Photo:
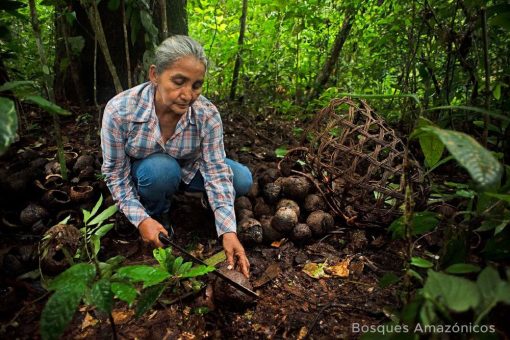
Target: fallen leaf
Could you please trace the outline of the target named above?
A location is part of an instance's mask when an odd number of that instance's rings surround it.
[[[297,337],[297,340],[301,340],[305,338],[307,336],[308,332],[308,330],[306,326],[303,326],[300,330]]]
[[[226,256],[224,251],[223,250],[219,252],[204,260],[205,263],[210,266],[215,266],[220,263],[226,260]]]
[[[253,282],[253,288],[257,288],[269,282],[277,277],[278,277],[281,272],[281,270],[278,264],[276,263],[272,263],[274,264],[269,265],[264,272],[258,279]]]
[[[322,278],[326,278],[330,277],[330,276],[326,274],[324,270],[328,266],[324,263],[308,263],[303,267],[302,271],[308,275],[309,276],[316,279]]]
[[[351,265],[350,263],[349,268],[353,273],[354,274],[358,276],[361,275],[364,269],[364,262],[360,261],[356,261],[358,262],[351,262]]]
[[[81,329],[82,331],[88,327],[93,326],[95,326],[98,322],[98,320],[93,317],[87,312],[85,316],[81,325]]]
[[[348,257],[339,263],[335,265],[326,267],[325,270],[330,274],[334,276],[343,277],[348,277],[350,272],[349,271],[349,265],[352,259],[352,257]]]
[[[271,243],[271,246],[276,248],[280,248],[284,243],[285,245],[286,239],[287,238],[283,238],[279,241],[275,241]]]
[[[182,333],[181,334],[178,339],[188,340],[192,340],[197,338],[196,337],[193,333],[189,332],[186,332],[186,331]]]
[[[112,316],[114,320],[115,324],[124,324],[130,318],[134,316],[134,310],[115,310],[113,311],[112,312]]]
[[[203,245],[200,243],[199,242],[196,246],[196,248],[189,252],[192,254],[192,255],[200,259],[204,258],[203,257],[204,245]]]
[[[148,318],[150,320],[156,315],[158,311],[157,310],[153,312]]]

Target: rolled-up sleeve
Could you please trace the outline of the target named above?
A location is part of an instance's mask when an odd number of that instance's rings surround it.
[[[200,162],[200,171],[203,177],[206,191],[208,199],[215,216],[215,223],[218,236],[228,232],[236,232],[236,227],[234,207],[234,201],[235,195],[233,183],[233,175],[231,169],[225,162],[225,154],[223,140],[223,130],[220,116],[218,113],[211,116],[206,122],[204,138],[202,142],[202,158]]]
[[[102,122],[101,135],[101,143],[103,160],[102,169],[102,173],[105,177],[106,183],[118,207],[132,224],[138,227],[141,222],[149,216],[140,201],[131,178],[131,162],[124,150],[127,138],[127,134],[117,110],[113,104],[109,103],[105,109]]]

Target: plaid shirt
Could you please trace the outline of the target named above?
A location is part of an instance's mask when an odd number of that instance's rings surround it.
[[[233,205],[235,196],[232,171],[225,161],[222,121],[217,108],[203,96],[199,96],[187,113],[182,116],[177,125],[173,136],[164,144],[154,106],[154,86],[147,82],[120,93],[109,101],[105,108],[101,132],[101,142],[103,158],[102,173],[117,205],[131,223],[138,227],[141,222],[149,216],[140,201],[131,176],[131,161],[142,159],[154,153],[166,153],[179,161],[182,180],[188,185],[199,169],[204,179],[205,187],[210,205],[214,212],[218,237],[227,232],[236,232],[235,215]]]

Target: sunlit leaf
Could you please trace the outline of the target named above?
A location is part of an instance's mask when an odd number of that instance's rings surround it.
[[[95,216],[101,206],[103,201],[103,197],[102,194],[101,194],[98,200],[94,206],[90,213],[90,217],[91,217]],[[84,222],[86,223],[88,220],[88,219]]]
[[[501,98],[501,83],[499,83],[494,87],[492,92],[495,99],[498,100]]]
[[[137,294],[138,294],[137,291],[132,284],[121,282],[112,282],[111,287],[112,292],[116,295],[115,296],[121,300],[126,302],[130,305],[133,303],[136,298]]]
[[[427,126],[416,129],[412,136],[419,136],[423,133],[429,133],[438,137],[444,144],[448,150],[457,161],[461,165],[466,169],[473,179],[483,188],[491,187],[499,184],[503,168],[497,159],[488,150],[483,147],[472,137],[464,133],[450,130],[446,130],[433,126]]]
[[[14,102],[8,98],[0,97],[0,156],[5,153],[8,147],[14,142],[18,127],[18,123],[17,116],[15,109]]]
[[[70,116],[71,114],[70,112],[51,102],[40,96],[31,95],[23,98],[24,100],[32,103],[37,105],[41,108],[50,113],[65,116]]]
[[[302,271],[309,276],[316,279],[329,277],[330,276],[326,274],[324,270],[326,266],[326,264],[322,263],[308,263],[303,267]]]
[[[285,146],[281,146],[276,149],[275,148],[275,153],[278,158],[284,158],[288,151],[286,147]]]
[[[95,225],[101,223],[106,220],[113,215],[119,210],[117,208],[114,204],[103,211],[89,222],[88,225]]]
[[[418,137],[421,148],[425,157],[425,162],[428,167],[431,168],[438,163],[441,159],[442,155],[444,151],[444,145],[438,137],[432,134],[423,134]],[[432,122],[420,116],[418,127],[426,126],[430,125],[434,125]]]
[[[198,265],[184,272],[179,276],[182,278],[191,278],[201,276],[206,274],[215,270],[215,267],[210,266]]]
[[[349,269],[349,265],[352,259],[352,257],[347,257],[347,258],[340,262],[331,266],[326,266],[325,271],[333,276],[344,277],[348,277],[350,273]]]
[[[433,267],[433,263],[425,259],[418,257],[412,257],[410,262],[411,264],[411,265],[422,268],[429,268]]]
[[[158,267],[154,267],[145,265],[134,265],[120,268],[116,273],[122,278],[126,278],[134,282],[143,282],[145,288],[154,285],[163,281],[170,277],[170,274],[166,271]]]
[[[204,260],[205,263],[210,266],[214,266],[226,260],[226,256],[224,250],[221,251],[208,258]]]

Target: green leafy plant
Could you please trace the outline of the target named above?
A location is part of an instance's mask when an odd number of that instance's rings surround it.
[[[123,256],[116,256],[102,263],[96,258],[100,248],[100,239],[112,228],[113,224],[104,222],[117,211],[114,205],[100,212],[98,211],[102,203],[102,196],[91,211],[83,210],[85,226],[81,230],[84,237],[84,246],[81,254],[76,257],[88,260],[86,262],[76,263],[59,275],[48,284],[48,290],[54,292],[44,307],[41,317],[41,334],[43,339],[57,339],[65,331],[81,301],[89,306],[94,306],[99,310],[109,315],[110,323],[114,334],[116,333],[115,326],[111,312],[115,298],[127,302],[131,307],[136,300],[136,315],[140,316],[153,306],[166,288],[178,286],[181,280],[195,278],[215,269],[210,266],[193,266],[191,262],[184,262],[182,257],[174,257],[170,248],[162,249],[155,249],[153,253],[159,264],[155,266],[143,265],[135,265],[119,267],[124,260]]]
[[[113,227],[115,223],[110,223],[104,224],[104,222],[118,211],[117,207],[113,205],[99,213],[99,209],[103,202],[102,194],[91,211],[84,209],[82,210],[83,216],[84,227],[80,229],[84,237],[85,252],[88,254],[89,260],[93,257],[96,257],[100,249],[100,239],[110,231]],[[87,252],[90,247],[91,253]]]
[[[450,130],[442,129],[433,125],[421,126],[413,133],[412,137],[419,138],[422,148],[428,163],[433,165],[438,162],[442,153],[441,147],[436,144],[443,144],[448,150],[456,161],[468,171],[472,178],[482,189],[493,188],[499,186],[503,168],[497,159],[488,150],[484,148],[472,137],[464,133]]]
[[[168,287],[178,285],[181,280],[193,278],[206,274],[214,270],[214,267],[201,265],[193,266],[192,262],[184,262],[183,258],[173,256],[171,247],[154,249],[153,254],[154,258],[158,261],[159,265],[155,267],[146,265],[140,265],[128,266],[121,268],[117,271],[116,278],[125,280],[122,286],[123,292],[130,291],[129,296],[125,301],[132,305],[134,299],[132,299],[135,291],[134,283],[142,283],[142,288],[144,289],[139,298],[136,307],[136,315],[140,316],[148,310]]]
[[[475,325],[480,325],[491,310],[499,303],[510,304],[510,282],[501,278],[496,269],[492,267],[485,267],[478,275],[475,281],[462,277],[432,270],[428,270],[425,284],[411,303],[417,302],[419,309],[404,309],[402,317],[408,320],[414,320],[425,326],[439,323],[445,321],[454,319],[454,314],[472,311]],[[457,264],[455,269],[451,268],[450,271],[463,272],[471,272],[478,269],[468,264]]]
[[[465,263],[467,251],[466,246],[471,234],[494,230],[494,237],[502,234],[510,219],[508,190],[510,183],[501,183],[503,168],[495,156],[468,135],[455,131],[440,128],[426,120],[422,120],[411,136],[419,139],[429,172],[444,164],[443,153],[446,148],[452,155],[446,159],[456,161],[465,168],[473,181],[465,183],[445,182],[440,185],[433,184],[434,197],[431,202],[463,201],[464,209],[447,218],[430,211],[417,212],[409,216],[404,216],[394,221],[389,228],[393,238],[409,239],[410,250],[407,268],[403,277],[392,274],[382,278],[380,282],[382,287],[397,283],[404,277],[404,283],[414,281],[420,287],[413,296],[405,301],[404,308],[396,315],[393,321],[411,326],[418,325],[425,326],[456,322],[460,322],[459,315],[463,314],[462,321],[470,320],[478,326],[485,321],[491,310],[499,303],[510,303],[510,284],[507,279],[502,279],[494,268],[490,266],[483,268],[472,263]],[[416,237],[421,238],[424,234],[437,232],[440,225],[445,239],[438,254],[434,254],[426,249],[421,250],[420,255],[415,255]],[[490,237],[487,246],[497,247]],[[478,273],[476,280],[472,280],[474,273]]]

